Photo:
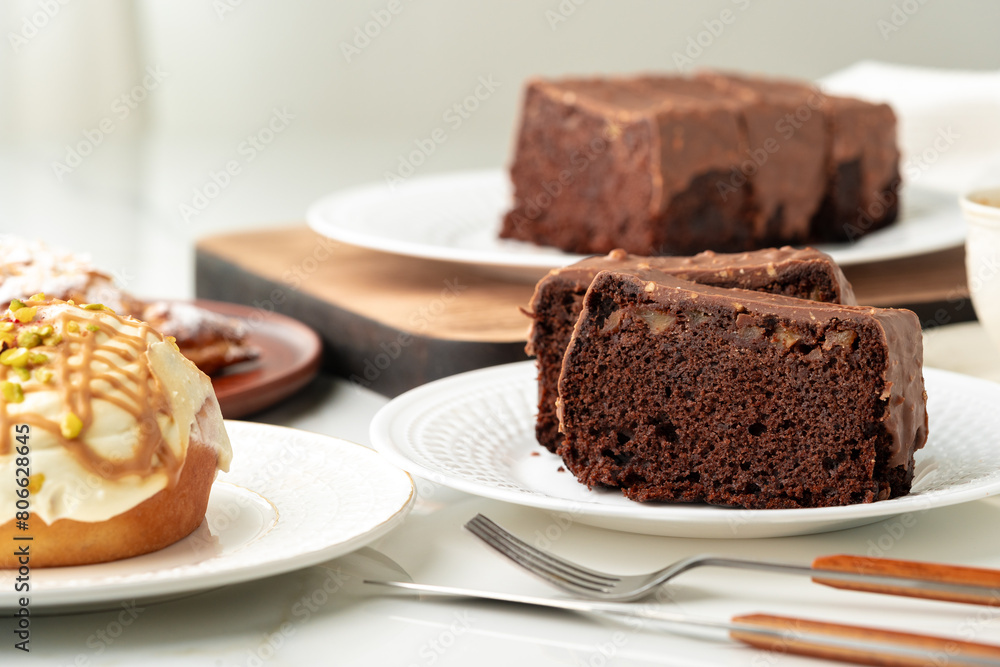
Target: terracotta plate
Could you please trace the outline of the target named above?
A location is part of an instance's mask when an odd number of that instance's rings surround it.
[[[322,345],[319,336],[311,329],[298,321],[286,316],[241,305],[199,299],[194,301],[195,305],[226,316],[237,318],[245,322],[249,331],[247,342],[261,352],[257,360],[236,365],[213,377],[213,384],[224,416],[228,419],[240,418],[268,407],[290,396],[306,385],[319,371]]]

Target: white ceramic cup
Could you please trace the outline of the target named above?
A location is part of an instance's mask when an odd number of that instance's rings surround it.
[[[966,242],[966,269],[969,288],[978,319],[1000,349],[1000,187],[973,191],[960,199],[961,207],[969,228]]]

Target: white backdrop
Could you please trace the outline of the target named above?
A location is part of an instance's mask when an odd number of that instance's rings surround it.
[[[864,59],[942,67],[1000,68],[1000,4],[986,0],[898,0],[822,2],[787,0],[714,0],[702,3],[637,0],[547,0],[543,1],[383,0],[15,0],[3,3],[0,24],[6,43],[0,51],[0,134],[4,139],[73,137],[84,126],[107,113],[112,99],[137,84],[146,65],[155,65],[170,74],[146,105],[154,133],[215,138],[258,126],[275,105],[296,110],[296,123],[317,132],[348,136],[360,133],[405,143],[439,122],[443,111],[472,91],[479,76],[492,75],[503,84],[462,130],[502,152],[506,148],[521,82],[530,75],[674,69],[677,54],[697,66],[723,67],[815,78]],[[12,45],[12,36],[25,32],[25,22],[42,25],[23,43]],[[719,20],[722,12],[732,13],[728,25]]]
[[[136,272],[169,270],[189,275],[190,241],[220,230],[300,221],[310,202],[338,188],[381,178],[438,127],[448,136],[420,166],[417,173],[503,165],[507,163],[523,80],[532,75],[670,70],[681,64],[817,78],[865,59],[935,67],[1000,70],[1000,3],[983,0],[853,0],[821,2],[742,0],[674,2],[647,0],[336,0],[10,0],[0,10],[0,231],[24,231],[125,263],[149,253]],[[226,183],[195,215],[184,215],[211,182]],[[233,161],[239,169],[230,179],[221,175]],[[177,290],[190,288],[185,277]]]

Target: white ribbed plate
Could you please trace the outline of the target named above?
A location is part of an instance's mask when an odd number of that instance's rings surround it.
[[[51,613],[116,607],[120,601],[149,602],[304,568],[350,552],[382,536],[403,520],[416,496],[409,476],[366,447],[335,438],[277,426],[226,420],[234,454],[230,472],[220,474],[213,487],[205,521],[192,535],[162,550],[134,558],[88,566],[31,569],[30,613]],[[13,570],[0,570],[0,612],[17,608]]]
[[[534,362],[528,361],[469,372],[433,382],[399,396],[381,410],[370,425],[373,445],[388,459],[417,476],[476,495],[561,513],[582,523],[631,532],[666,536],[708,538],[761,538],[825,532],[863,525],[891,516],[980,499],[1000,492],[1000,384],[930,368],[924,369],[929,411],[929,439],[925,448],[917,452],[915,480],[910,495],[881,502],[829,508],[775,510],[745,510],[693,504],[635,503],[613,490],[589,490],[568,472],[558,472],[562,460],[541,448],[533,438],[537,387]]]
[[[310,226],[319,233],[342,242],[379,251],[415,257],[472,264],[512,277],[537,278],[548,270],[578,261],[582,256],[524,242],[502,239],[498,236],[502,217],[513,201],[507,172],[496,169],[414,177],[392,188],[381,182],[330,194],[309,207],[307,218]],[[866,236],[853,243],[816,245],[843,266],[927,253],[962,244],[966,230],[955,195],[908,186],[901,193],[901,215],[894,225]]]

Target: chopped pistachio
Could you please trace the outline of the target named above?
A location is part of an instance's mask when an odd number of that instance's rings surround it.
[[[87,330],[92,332],[96,332],[100,330],[99,326],[92,324],[87,324],[86,327]]]
[[[59,344],[62,340],[62,336],[59,334],[54,334],[43,338],[43,344],[46,346],[54,346]]]
[[[13,348],[0,352],[0,364],[15,367],[22,367],[27,365],[29,357],[29,351],[25,348],[17,347],[19,348]]]
[[[46,384],[51,382],[54,376],[53,370],[46,368],[40,368],[35,370],[35,378],[40,382]]]
[[[15,345],[16,335],[12,332],[5,332],[0,332],[0,346],[6,344],[12,347]]]
[[[8,308],[13,312],[25,307],[24,303],[18,299],[12,299]]]
[[[42,365],[47,363],[49,359],[47,355],[37,352],[30,352],[28,358],[28,364],[35,366]]]
[[[15,319],[22,323],[32,322],[36,315],[38,307],[23,307],[13,312]]]
[[[0,324],[0,332],[7,332],[12,330],[14,326],[14,323],[9,321],[2,321]]]
[[[40,492],[45,481],[45,477],[44,473],[38,473],[29,476],[27,489],[28,489],[29,494],[36,494]]]
[[[25,367],[17,367],[13,369],[14,373],[18,376],[20,380],[25,381],[30,380],[31,376],[31,372]]]
[[[108,309],[103,304],[97,303],[93,303],[89,304],[83,305],[83,309],[93,311],[104,310]]]
[[[24,396],[22,388],[20,384],[13,382],[5,381],[0,383],[0,394],[7,403],[19,403],[24,400]]]
[[[47,325],[38,326],[31,329],[40,336],[43,337],[47,337],[53,335],[54,331],[53,326],[46,324]]]
[[[36,347],[42,343],[42,337],[37,333],[30,331],[22,331],[17,337],[17,342],[20,347],[29,348]]]
[[[62,435],[68,439],[75,439],[80,433],[83,426],[82,421],[73,412],[68,412],[63,417],[61,421],[60,427]]]
[[[78,323],[74,321],[71,321],[66,324],[66,330],[71,333],[75,333],[79,332],[80,328]]]
[[[46,297],[44,293],[37,293],[28,298],[29,301],[36,302],[45,301]]]

